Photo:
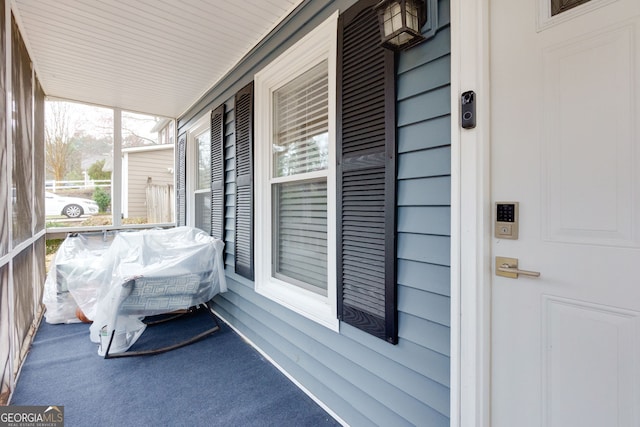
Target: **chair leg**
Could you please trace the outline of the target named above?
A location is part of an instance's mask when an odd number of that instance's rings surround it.
[[[213,320],[215,324],[215,326],[199,334],[181,342],[168,346],[157,349],[136,351],[111,354],[109,352],[111,345],[115,335],[115,329],[112,333],[104,358],[107,359],[148,355],[153,355],[162,353],[176,349],[196,342],[220,330],[220,326],[216,317],[212,310],[209,302],[205,302],[207,303],[201,304],[202,308],[206,310]],[[150,324],[151,326],[162,322],[155,322]],[[172,317],[172,319],[179,317],[184,314],[180,314],[180,315]],[[197,309],[192,312],[194,312],[201,308],[197,305]]]

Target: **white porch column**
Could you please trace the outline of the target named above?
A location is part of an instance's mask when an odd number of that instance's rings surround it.
[[[122,150],[122,110],[119,108],[114,108],[114,126],[113,133],[114,137],[113,160],[112,176],[111,199],[111,205],[113,222],[113,226],[118,226],[122,224],[122,158],[121,154]]]

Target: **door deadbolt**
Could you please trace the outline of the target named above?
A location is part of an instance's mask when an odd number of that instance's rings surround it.
[[[500,239],[518,239],[519,211],[519,202],[495,202],[495,213],[494,236]]]

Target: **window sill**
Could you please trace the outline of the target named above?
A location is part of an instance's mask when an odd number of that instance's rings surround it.
[[[339,333],[339,323],[337,316],[336,308],[330,305],[331,299],[297,287],[277,279],[273,278],[256,280],[255,288],[257,293],[308,319]]]

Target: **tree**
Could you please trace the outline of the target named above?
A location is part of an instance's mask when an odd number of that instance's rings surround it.
[[[149,145],[158,144],[157,137],[157,133],[151,132],[151,131],[158,122],[158,117],[128,112],[122,112],[122,129],[123,147],[135,147]]]
[[[69,167],[69,161],[74,151],[71,142],[74,127],[68,104],[63,102],[48,102],[46,111],[45,136],[46,165],[47,173],[57,181],[63,181]]]
[[[103,168],[105,164],[105,159],[99,160],[95,162],[88,168],[87,173],[89,177],[93,180],[107,180],[111,178],[111,171],[104,171]]]

